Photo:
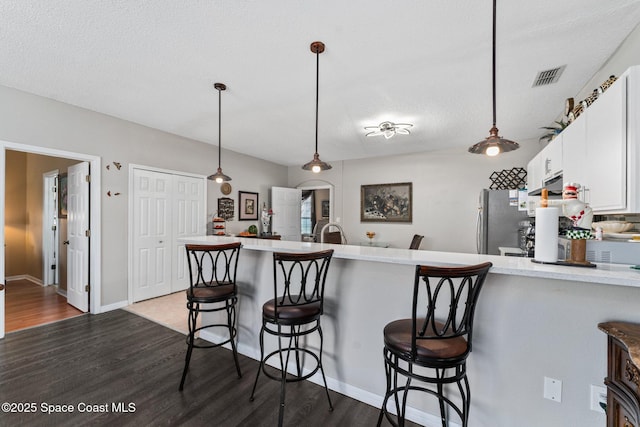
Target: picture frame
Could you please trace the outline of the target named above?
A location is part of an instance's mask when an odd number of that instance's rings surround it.
[[[330,213],[330,209],[329,200],[322,200],[321,203],[321,214],[322,218],[329,218]]]
[[[59,173],[58,176],[58,218],[63,219],[67,219],[68,209],[67,201],[68,191],[68,177],[67,173]]]
[[[364,185],[361,186],[361,222],[403,223],[412,223],[412,182],[399,183]]]
[[[252,220],[258,220],[259,209],[258,200],[259,193],[239,191],[238,193],[239,201],[239,221]]]
[[[218,205],[217,216],[227,221],[234,219],[234,201],[232,198],[228,198],[218,198]]]

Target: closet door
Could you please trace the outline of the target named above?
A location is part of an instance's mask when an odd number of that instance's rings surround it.
[[[195,236],[201,236],[206,234],[206,210],[204,193],[205,189],[205,182],[202,178],[198,178],[180,175],[173,175],[173,201],[172,206],[174,219],[172,230],[173,236],[172,273],[172,283],[171,292],[175,292],[189,287],[188,267],[184,245],[177,241],[181,238]]]
[[[133,169],[134,188],[133,195],[133,240],[131,261],[132,265],[132,289],[134,302],[135,302],[171,293],[172,247],[172,225],[173,221],[171,204],[173,187],[171,174],[139,169]]]

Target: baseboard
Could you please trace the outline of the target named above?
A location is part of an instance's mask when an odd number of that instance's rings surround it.
[[[381,407],[383,400],[383,396],[359,388],[327,376],[327,387],[334,391],[377,408]],[[409,406],[406,407],[406,419],[426,427],[435,426],[441,426],[441,418]],[[252,359],[259,361],[260,357],[259,351],[255,348],[245,344],[238,344],[238,352],[243,355]],[[219,335],[207,330],[202,330],[199,337],[211,342],[218,342],[221,340],[226,339],[226,335]],[[321,374],[317,373],[308,379],[310,381],[324,387]],[[459,424],[450,422],[448,427],[461,427]],[[293,364],[288,369],[291,374],[295,372]],[[231,351],[230,343],[223,346]],[[270,366],[278,367],[273,363],[269,363]],[[384,371],[379,374],[384,376]],[[309,372],[309,370],[305,370],[305,374]]]
[[[44,286],[44,285],[42,280],[30,275],[25,274],[25,275],[10,276],[5,278],[5,282],[15,281],[22,280],[26,280],[31,282],[40,286]]]
[[[67,298],[67,290],[65,289],[61,289],[58,285],[56,293],[64,297],[65,298]]]
[[[119,309],[123,308],[129,305],[127,300],[122,301],[102,306],[101,305],[99,312],[97,313],[102,313]]]

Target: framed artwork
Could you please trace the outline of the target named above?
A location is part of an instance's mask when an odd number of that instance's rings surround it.
[[[68,182],[68,178],[67,173],[58,174],[58,218],[65,219],[67,218],[67,200]]]
[[[218,207],[217,216],[226,220],[227,221],[232,220],[234,216],[234,200],[231,198],[218,198]]]
[[[258,193],[248,192],[239,191],[239,220],[258,220]]]
[[[321,203],[321,216],[324,218],[329,218],[329,200],[322,200]]]
[[[361,222],[389,222],[412,223],[412,183],[395,183],[389,184],[361,185]]]

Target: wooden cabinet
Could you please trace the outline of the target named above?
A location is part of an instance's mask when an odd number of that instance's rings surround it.
[[[605,322],[597,326],[608,335],[607,360],[607,375],[605,382],[607,389],[607,427],[640,427],[640,368],[640,325],[622,322]]]

